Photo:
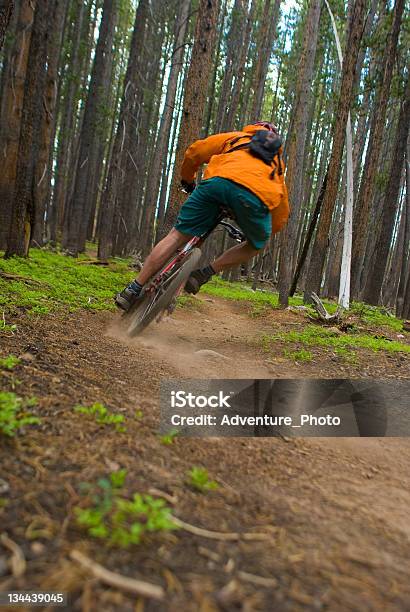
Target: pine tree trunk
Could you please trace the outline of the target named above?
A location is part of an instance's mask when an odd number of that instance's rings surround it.
[[[313,248],[305,289],[304,301],[310,301],[310,295],[312,291],[319,294],[321,284],[323,269],[327,251],[329,231],[336,199],[345,138],[347,120],[351,103],[356,64],[361,41],[366,10],[366,0],[355,0],[344,59],[338,106],[336,116],[332,150],[329,165],[328,178],[316,236]]]
[[[364,301],[372,304],[377,305],[384,276],[387,257],[392,239],[393,230],[396,213],[401,181],[402,171],[409,131],[410,119],[410,80],[407,76],[407,84],[404,98],[402,102],[398,124],[393,149],[393,153],[389,178],[383,201],[382,214],[380,225],[381,230],[378,237],[374,251],[377,255],[372,262],[371,273],[369,276],[364,295]]]
[[[197,138],[201,131],[203,118],[206,102],[206,97],[211,68],[219,5],[219,0],[200,0],[195,32],[195,38],[184,96],[183,111],[174,166],[174,170],[168,206],[163,230],[163,234],[169,233],[176,219],[178,210],[184,198],[179,188],[180,180],[180,170],[185,152],[188,146]]]
[[[261,119],[262,108],[265,85],[273,43],[275,38],[278,22],[281,0],[275,0],[272,11],[270,11],[270,0],[265,0],[265,6],[262,25],[262,29],[260,41],[261,44],[255,71],[254,86],[254,94],[250,118],[251,121],[256,121]],[[266,29],[263,25],[266,20]]]
[[[256,10],[256,0],[252,0],[252,3],[248,13],[243,16],[244,21],[243,28],[244,29],[243,40],[238,44],[240,52],[235,55],[238,59],[234,69],[235,77],[228,113],[225,116],[225,120],[222,125],[222,129],[225,130],[233,129],[243,127],[234,121],[238,111],[239,103],[244,81],[245,68],[248,54],[252,31],[253,22]]]
[[[36,200],[34,225],[32,239],[32,243],[42,246],[44,239],[44,220],[47,201],[50,191],[51,172],[50,159],[50,151],[53,145],[52,138],[55,119],[58,70],[62,40],[64,19],[67,6],[64,0],[49,1],[51,6],[50,13],[50,21],[47,25],[49,32],[47,55],[47,68],[46,87],[43,102],[43,107],[41,124],[40,147],[35,173],[35,200]]]
[[[74,29],[72,36],[72,44],[70,58],[70,64],[68,74],[68,81],[67,92],[64,98],[64,103],[58,138],[58,143],[55,184],[50,215],[50,240],[53,245],[57,242],[58,234],[62,227],[63,220],[68,187],[68,167],[73,154],[72,148],[74,132],[75,116],[74,106],[77,98],[79,86],[78,75],[80,71],[80,51],[81,37],[86,6],[82,0],[77,0],[77,8]]]
[[[16,28],[16,36],[12,50],[9,69],[3,84],[4,89],[2,97],[0,132],[0,162],[1,166],[0,179],[0,249],[5,249],[7,245],[7,240],[10,224],[15,182],[20,131],[20,124],[24,93],[24,86],[33,18],[33,6],[30,0],[22,0]]]
[[[136,14],[129,58],[124,83],[124,90],[121,105],[117,131],[114,142],[107,178],[107,182],[102,197],[100,223],[100,237],[98,251],[98,256],[101,260],[105,260],[112,254],[114,234],[113,230],[115,214],[118,207],[118,199],[124,172],[124,159],[129,153],[130,142],[133,137],[133,115],[136,99],[140,97],[140,72],[142,67],[144,39],[149,8],[149,0],[140,0]]]
[[[404,7],[404,0],[396,0],[393,17],[393,24],[390,32],[384,57],[383,80],[380,91],[375,103],[375,113],[369,141],[367,157],[365,167],[365,173],[363,177],[355,210],[352,251],[352,295],[357,297],[361,287],[362,267],[365,251],[368,221],[370,209],[375,189],[375,182],[385,124],[385,119],[393,71],[393,66],[396,55],[398,40]]]
[[[5,257],[16,255],[21,256],[27,256],[29,247],[35,212],[34,190],[35,167],[39,146],[39,132],[42,107],[42,101],[45,88],[47,38],[49,34],[47,28],[50,6],[45,2],[39,1],[36,6],[31,36],[24,91],[16,174],[16,178],[10,229],[7,242]]]
[[[396,301],[396,315],[405,318],[410,318],[410,139],[407,144],[405,164],[405,183],[406,191],[404,205],[405,224],[404,247],[403,255],[401,265],[400,278]]]
[[[6,31],[11,19],[14,8],[14,0],[0,0],[0,50],[2,49],[4,41]]]
[[[308,130],[308,117],[310,105],[310,93],[312,84],[314,64],[318,38],[321,4],[321,0],[311,0],[304,33],[304,39],[302,55],[300,61],[300,69],[293,113],[293,124],[291,133],[288,138],[287,151],[287,164],[286,179],[291,207],[290,217],[288,223],[281,236],[281,252],[279,262],[279,302],[282,307],[288,306],[289,293],[294,267],[294,253],[303,194],[302,195],[303,183],[306,139]]]
[[[244,10],[243,0],[236,0],[231,14],[231,23],[228,36],[228,44],[225,68],[219,99],[215,123],[215,132],[219,132],[223,130],[223,125],[231,100],[230,96],[234,74],[234,64],[240,42],[240,30],[241,16]]]
[[[184,45],[188,24],[191,0],[184,0],[180,5],[179,12],[175,26],[175,40],[164,108],[160,123],[155,153],[152,163],[149,170],[144,207],[144,214],[147,225],[145,237],[141,246],[145,249],[149,248],[154,237],[153,232],[158,194],[163,167],[166,162],[167,151],[169,144],[171,127],[177,89],[178,79],[182,65],[184,54]]]
[[[120,221],[114,251],[114,255],[121,255],[130,254],[136,245],[140,243],[142,237],[140,232],[145,229],[148,222],[143,213],[141,202],[144,192],[145,178],[150,147],[150,135],[154,93],[157,88],[158,77],[160,65],[162,41],[164,34],[163,24],[155,32],[153,28],[153,22],[149,19],[143,59],[144,70],[142,76],[141,88],[133,112],[137,136],[131,139],[128,154],[124,161],[124,178],[119,204]],[[141,228],[138,221],[142,213],[144,218]],[[159,9],[159,0],[154,8],[155,14]]]
[[[81,130],[79,155],[74,183],[74,190],[70,201],[67,227],[66,248],[69,254],[76,256],[85,249],[86,236],[92,203],[91,198],[95,178],[97,171],[98,153],[101,124],[107,99],[108,89],[108,78],[112,54],[112,45],[117,15],[117,0],[104,0],[103,12],[93,66],[87,100],[85,105],[83,121]]]

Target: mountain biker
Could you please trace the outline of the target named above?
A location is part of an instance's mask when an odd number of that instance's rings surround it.
[[[282,148],[277,128],[272,123],[260,121],[244,127],[242,131],[220,133],[195,142],[186,150],[181,170],[181,185],[191,194],[180,209],[175,225],[168,235],[155,246],[136,279],[115,297],[115,304],[127,312],[138,298],[145,283],[157,272],[174,253],[194,236],[200,236],[213,227],[222,206],[230,211],[246,237],[246,241],[229,249],[206,267],[193,271],[186,284],[185,291],[195,294],[214,275],[225,269],[247,262],[265,246],[271,234],[280,231],[288,219],[289,209],[286,185],[284,179],[284,164],[281,158]],[[208,164],[204,173],[204,179],[196,187],[195,182],[197,171],[202,164]],[[270,148],[275,146],[277,152],[272,160],[259,157],[259,151],[263,157]],[[253,153],[249,150],[251,141],[257,141],[258,151]]]

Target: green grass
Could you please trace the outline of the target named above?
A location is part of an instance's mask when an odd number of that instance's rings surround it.
[[[74,408],[74,412],[88,416],[92,416],[98,424],[113,426],[117,432],[122,433],[126,431],[126,427],[122,424],[125,422],[125,417],[120,414],[112,412],[102,404],[96,401],[93,405],[89,406],[76,405]]]
[[[375,352],[382,351],[393,353],[401,352],[406,353],[410,353],[410,346],[406,344],[396,341],[389,341],[388,339],[360,333],[354,334],[344,333],[340,335],[330,328],[314,325],[307,325],[302,331],[293,331],[271,335],[264,335],[262,342],[266,349],[270,350],[271,344],[279,340],[288,343],[296,345],[302,345],[306,347],[318,347],[333,348],[341,355],[348,354],[351,349],[364,349],[371,350]]]
[[[213,296],[236,301],[248,302],[252,305],[249,312],[250,316],[255,318],[262,316],[268,312],[270,308],[279,308],[278,297],[277,293],[269,290],[265,291],[258,290],[253,292],[250,284],[243,282],[229,282],[217,277],[213,277],[211,281],[204,286],[200,292]],[[387,327],[399,333],[402,329],[402,321],[386,311],[384,308],[372,306],[358,302],[352,302],[348,314],[356,315],[362,322],[375,327]],[[329,314],[333,314],[337,308],[337,303],[324,299],[322,301]],[[303,305],[303,298],[300,294],[289,299],[289,306],[299,306]],[[309,314],[315,314],[314,308],[308,306]]]
[[[159,440],[162,445],[169,446],[173,444],[176,438],[179,434],[179,430],[174,428],[170,430],[170,431],[163,435],[159,436]]]
[[[0,358],[0,369],[11,370],[13,370],[21,361],[19,358],[13,355],[10,355],[4,358]]]
[[[285,349],[283,352],[284,356],[289,359],[295,362],[309,362],[313,359],[313,354],[309,351],[302,349],[294,351],[290,351]]]
[[[106,541],[107,545],[127,548],[131,545],[140,544],[146,535],[153,532],[174,530],[178,528],[172,519],[171,512],[162,499],[155,499],[149,495],[134,493],[131,498],[127,497],[123,491],[126,475],[126,469],[111,473],[107,478],[100,478],[96,484],[82,483],[82,492],[87,494],[87,506],[78,506],[74,508],[77,525],[85,529],[91,537]]]
[[[41,423],[40,419],[32,415],[27,409],[37,404],[36,398],[24,399],[11,392],[0,392],[0,434],[10,437],[14,437],[24,426],[29,425],[37,424]]]
[[[208,472],[205,468],[194,466],[187,474],[188,480],[188,484],[193,488],[201,492],[217,489],[219,485],[216,481],[210,480]]]
[[[0,259],[0,272],[18,276],[23,278],[12,280],[0,277],[0,311],[7,313],[14,313],[16,307],[25,309],[31,314],[45,314],[66,307],[71,311],[81,308],[85,308],[97,310],[114,309],[113,295],[132,279],[133,273],[126,260],[118,259],[113,259],[108,267],[96,265],[81,264],[80,262],[89,259],[87,255],[81,256],[77,259],[43,249],[30,249],[30,258],[20,258]]]

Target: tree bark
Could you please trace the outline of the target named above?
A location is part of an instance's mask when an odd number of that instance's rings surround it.
[[[375,103],[375,114],[369,140],[366,163],[355,211],[353,230],[352,259],[352,295],[358,297],[361,286],[362,267],[366,244],[367,229],[370,209],[375,190],[375,182],[385,124],[385,120],[393,70],[393,66],[396,55],[398,40],[404,7],[404,0],[396,0],[393,16],[393,24],[390,32],[384,57],[383,79],[380,91]]]
[[[260,38],[260,49],[255,70],[254,87],[253,85],[254,94],[250,116],[250,121],[256,121],[261,119],[262,106],[266,80],[272,48],[276,33],[278,22],[281,0],[275,0],[272,11],[270,11],[270,0],[265,0],[265,8],[263,17],[261,37]],[[263,26],[266,19],[266,28]]]
[[[0,50],[2,49],[4,42],[5,34],[13,13],[14,7],[14,0],[0,0]]]
[[[24,94],[24,87],[33,18],[33,3],[28,0],[22,0],[17,22],[15,39],[11,54],[9,69],[3,84],[4,88],[2,99],[0,131],[0,162],[1,166],[0,179],[0,249],[6,249],[11,216],[15,182],[20,131],[20,125]]]
[[[39,131],[42,106],[42,99],[45,87],[46,65],[46,54],[48,33],[47,26],[50,7],[46,2],[39,1],[36,6],[30,44],[25,83],[19,142],[15,187],[11,220],[5,257],[16,255],[27,257],[34,219],[34,189],[35,167],[39,145]]]
[[[73,153],[72,148],[76,114],[74,108],[79,89],[80,53],[81,38],[86,6],[82,0],[77,0],[76,3],[77,8],[74,29],[72,36],[72,45],[70,55],[70,61],[68,71],[68,82],[66,94],[64,98],[64,104],[58,138],[57,161],[56,165],[55,186],[53,192],[52,204],[50,214],[50,240],[53,245],[57,242],[58,234],[61,229],[63,220],[68,187],[67,183],[68,175],[68,166]]]
[[[47,25],[49,32],[47,55],[47,68],[46,85],[43,102],[40,137],[40,148],[35,173],[35,197],[36,201],[32,243],[42,246],[44,241],[44,228],[45,212],[50,190],[51,171],[50,158],[50,151],[53,144],[52,140],[55,117],[57,94],[58,70],[63,33],[63,27],[67,6],[64,0],[54,0],[50,5],[50,21]]]
[[[291,133],[288,137],[287,150],[287,164],[286,179],[291,207],[290,217],[286,226],[281,235],[281,246],[279,264],[279,302],[282,307],[288,306],[290,288],[294,267],[294,254],[302,200],[302,196],[305,155],[305,150],[308,128],[308,121],[314,64],[317,46],[321,5],[321,0],[311,0],[305,26],[303,48],[300,64],[299,77],[297,81],[297,87],[293,112],[293,125]]]
[[[381,289],[386,268],[386,263],[391,243],[395,217],[397,212],[397,206],[405,154],[410,122],[410,80],[407,76],[407,84],[404,98],[402,102],[393,149],[393,154],[389,178],[383,200],[382,213],[380,224],[381,230],[379,233],[374,251],[377,255],[372,262],[371,272],[365,290],[364,297],[364,301],[374,305],[378,304]]]
[[[74,190],[71,198],[65,243],[67,251],[70,255],[76,256],[85,249],[86,236],[90,212],[92,208],[91,195],[95,177],[97,172],[98,148],[101,124],[103,120],[103,109],[107,99],[108,89],[107,84],[112,52],[112,45],[117,15],[118,0],[104,0],[103,12],[93,66],[88,94],[85,106],[80,138],[80,144],[79,155],[74,183]]]
[[[158,198],[158,194],[163,167],[166,162],[167,150],[169,143],[172,120],[175,103],[178,79],[182,65],[184,53],[184,46],[188,23],[191,0],[182,0],[175,26],[175,39],[165,102],[164,109],[161,117],[155,153],[152,164],[149,170],[144,207],[144,215],[147,223],[144,244],[140,245],[145,248],[149,247],[154,239],[154,231],[155,212]]]
[[[178,210],[184,198],[179,188],[180,180],[180,170],[186,148],[200,135],[206,102],[206,97],[213,54],[219,4],[219,0],[200,0],[195,32],[195,37],[191,61],[188,74],[184,96],[183,111],[174,166],[174,170],[168,206],[163,230],[163,234],[168,233],[174,224]]]
[[[117,131],[115,137],[112,156],[110,162],[106,185],[102,196],[100,226],[100,236],[98,250],[98,256],[101,260],[105,260],[112,254],[113,244],[113,228],[115,213],[118,206],[118,199],[124,174],[124,158],[129,154],[130,142],[133,137],[133,115],[136,99],[141,96],[139,75],[142,67],[143,48],[149,8],[149,0],[140,0],[136,14],[129,58],[124,82],[124,86]]]
[[[360,47],[366,10],[366,0],[355,0],[352,18],[350,22],[349,32],[344,59],[341,84],[334,133],[332,151],[330,159],[327,184],[317,232],[312,252],[304,296],[305,301],[310,301],[310,295],[312,291],[319,295],[327,248],[329,231],[336,199],[345,138],[347,120],[351,103],[357,58]]]

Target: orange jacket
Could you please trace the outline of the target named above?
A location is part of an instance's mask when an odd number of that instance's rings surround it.
[[[287,190],[283,173],[281,176],[276,170],[275,177],[271,178],[272,167],[269,166],[260,159],[250,154],[247,149],[241,149],[225,154],[231,147],[228,143],[239,136],[253,135],[257,130],[264,129],[259,126],[250,125],[245,127],[240,131],[216,134],[195,142],[186,150],[184,159],[181,169],[181,178],[188,183],[194,182],[196,174],[200,166],[204,163],[208,164],[204,174],[204,178],[219,177],[229,179],[247,188],[260,198],[270,210],[272,215],[272,233],[278,232],[285,224],[289,215],[289,206]],[[238,145],[247,141],[245,139],[238,141]]]

